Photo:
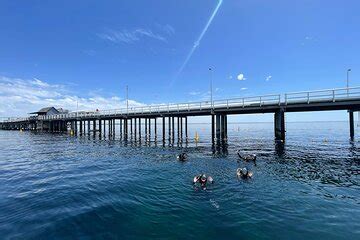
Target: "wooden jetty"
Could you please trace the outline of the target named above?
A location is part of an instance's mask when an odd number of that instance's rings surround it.
[[[154,105],[121,109],[98,111],[44,114],[39,114],[35,116],[20,118],[9,118],[0,122],[0,129],[7,130],[26,130],[56,132],[64,132],[70,129],[76,134],[103,133],[108,127],[108,133],[114,135],[118,126],[118,131],[124,139],[132,138],[141,140],[142,124],[145,129],[145,139],[150,138],[152,125],[157,138],[157,128],[160,122],[162,130],[162,141],[174,141],[176,136],[178,140],[188,140],[188,117],[197,116],[211,116],[211,135],[213,143],[222,143],[227,141],[227,115],[240,114],[274,113],[274,139],[285,141],[286,126],[285,121],[285,113],[290,112],[295,112],[347,110],[349,115],[350,131],[350,137],[354,138],[354,112],[360,111],[360,87],[347,88],[331,89],[280,94],[209,101]]]

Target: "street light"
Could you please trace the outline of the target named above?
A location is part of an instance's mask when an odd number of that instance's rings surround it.
[[[213,89],[212,85],[213,79],[212,68],[209,68],[210,74],[210,90],[211,104],[211,109],[213,106]]]
[[[126,101],[127,113],[128,115],[128,106],[129,108],[128,99],[128,85],[126,85]]]
[[[349,96],[349,73],[351,70],[352,69],[348,69],[347,72],[347,96]]]
[[[76,117],[78,116],[78,97],[77,100],[77,104]]]

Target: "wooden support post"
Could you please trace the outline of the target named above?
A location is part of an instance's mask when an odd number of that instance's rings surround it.
[[[149,134],[148,135],[148,141],[150,141],[151,137],[151,118],[147,119],[149,120],[149,126],[148,130]]]
[[[354,129],[354,114],[352,110],[347,111],[349,112],[349,116],[350,132],[350,138],[353,139],[354,139],[355,132]]]
[[[173,116],[172,118],[172,142],[174,142],[175,136],[175,121],[174,123],[175,118]]]
[[[215,141],[215,116],[213,115],[211,115],[211,134],[212,142],[214,145]]]
[[[137,136],[137,118],[134,118],[134,138],[136,142]]]
[[[164,143],[165,141],[165,118],[163,115],[162,120],[162,139]]]
[[[217,114],[216,117],[216,125],[215,123],[216,127],[216,142],[219,146],[220,142],[220,132],[221,134],[220,125],[221,119],[220,114]]]
[[[91,130],[90,126],[91,128],[90,124],[91,126],[90,121],[89,119],[87,122],[87,134],[90,134],[90,128]]]
[[[180,117],[177,117],[177,136],[179,142],[180,140]]]
[[[141,118],[139,118],[139,140],[141,140]]]
[[[132,139],[133,135],[133,130],[132,117],[130,120],[130,139]]]
[[[171,117],[168,117],[168,132],[169,144],[171,141]]]
[[[223,141],[227,142],[228,140],[228,132],[227,129],[228,131],[227,120],[227,115],[224,115],[224,137]]]
[[[110,121],[111,127],[111,136],[115,135],[114,134],[114,123],[112,119],[108,120]]]
[[[96,120],[93,120],[93,132],[95,135],[96,129]]]
[[[107,125],[108,135],[110,138],[111,132],[111,124],[110,120],[107,120]]]
[[[185,117],[185,132],[186,142],[188,142],[188,124],[187,117]]]
[[[154,123],[154,135],[156,141],[157,138],[157,119],[155,116]]]
[[[103,134],[106,135],[106,120],[104,120],[103,129]]]
[[[181,117],[180,120],[180,137],[182,143],[183,135],[183,117]]]
[[[225,115],[222,114],[221,117],[221,141],[224,142],[225,136]]]
[[[120,124],[119,122],[120,128],[120,138],[122,138],[123,134],[123,128],[122,127],[123,123],[123,119],[120,119]]]
[[[124,139],[127,140],[128,138],[128,119],[124,119]]]
[[[80,127],[79,125],[80,129],[79,132],[80,130],[80,135],[84,134],[83,133],[83,123],[80,119],[79,123]]]
[[[99,131],[99,135],[101,135],[102,131],[102,121],[100,118],[98,121]],[[104,122],[104,124],[105,124],[105,123]]]
[[[111,136],[113,136],[113,122],[111,118],[109,121],[110,124],[110,128]]]
[[[148,132],[147,127],[148,129],[147,120],[149,119],[145,118],[145,141],[147,141],[148,137]]]
[[[116,130],[116,121],[115,120],[117,119],[113,119],[112,122],[112,128],[113,136],[115,136]]]
[[[275,138],[276,140],[280,140],[285,141],[285,114],[283,110],[278,110],[280,111],[275,112],[274,117]]]

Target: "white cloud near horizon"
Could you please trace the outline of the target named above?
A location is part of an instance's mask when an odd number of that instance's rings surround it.
[[[237,80],[242,81],[246,80],[246,79],[243,73],[241,73],[237,76]]]
[[[157,32],[147,28],[139,28],[131,30],[124,29],[122,30],[108,29],[101,33],[98,33],[97,36],[106,41],[112,42],[115,43],[125,43],[129,44],[137,42],[145,38],[153,39],[164,42],[167,42],[167,37],[171,36],[175,34],[175,30],[172,26],[168,24],[164,26],[158,24],[157,27],[161,30]]]
[[[273,77],[270,75],[268,76],[267,76],[265,80],[267,81],[271,81],[269,80]]]
[[[0,117],[11,117],[26,116],[28,113],[36,111],[44,107],[55,106],[53,107],[67,109],[71,111],[82,110],[93,110],[97,109],[102,110],[126,108],[126,100],[115,96],[105,97],[98,94],[92,94],[86,97],[79,97],[69,91],[65,85],[55,84],[51,84],[37,78],[29,79],[11,78],[0,75]],[[145,104],[133,100],[129,100],[129,106],[132,107],[145,106]]]

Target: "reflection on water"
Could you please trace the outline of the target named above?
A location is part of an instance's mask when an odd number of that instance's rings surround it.
[[[122,141],[118,132],[113,137],[105,133],[101,136],[86,135],[75,137],[66,135],[0,131],[0,235],[2,239],[12,239],[113,238],[130,239],[145,238],[189,238],[212,239],[234,238],[241,239],[268,239],[272,238],[293,239],[357,239],[360,233],[360,196],[359,189],[360,181],[359,140],[349,141],[347,123],[287,123],[287,143],[273,141],[273,125],[269,124],[229,124],[229,143],[224,146],[211,146],[209,130],[202,125],[190,125],[190,141],[170,144],[152,136],[151,141]],[[206,173],[214,177],[216,183],[204,191],[194,189],[191,183],[194,176],[200,173]],[[235,170],[241,166],[254,172],[254,178],[247,180],[237,179]],[[257,163],[238,161],[237,150],[247,153],[257,153]],[[188,161],[183,163],[176,161],[176,155],[185,151],[189,157]],[[199,142],[194,142],[195,132],[199,134]]]

